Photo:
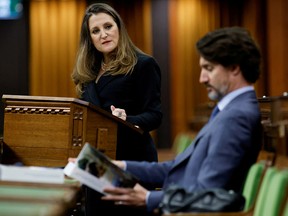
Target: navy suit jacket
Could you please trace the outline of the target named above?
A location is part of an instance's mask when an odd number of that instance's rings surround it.
[[[240,95],[235,98],[211,121],[206,124],[197,135],[193,142],[184,152],[180,154],[172,161],[158,163],[134,162],[127,161],[127,170],[139,178],[143,184],[164,188],[160,191],[151,191],[147,204],[148,211],[152,211],[153,209],[157,208],[164,195],[164,191],[169,185],[176,184],[184,187],[192,191],[196,191],[206,188],[223,188],[236,191],[241,192],[248,171],[250,167],[256,160],[261,147],[261,138],[262,132],[261,117],[257,99],[254,91],[250,91]]]
[[[138,59],[132,74],[126,75],[119,75],[115,76],[109,75],[103,75],[96,84],[94,80],[84,86],[84,92],[80,98],[102,108],[111,113],[110,106],[113,105],[118,108],[125,109],[127,116],[126,121],[138,126],[144,130],[144,135],[139,134],[126,127],[118,126],[116,159],[120,160],[153,161],[157,161],[158,159],[155,145],[149,133],[151,131],[157,129],[160,125],[162,120],[161,101],[161,71],[155,59],[149,56],[142,54],[138,54]]]

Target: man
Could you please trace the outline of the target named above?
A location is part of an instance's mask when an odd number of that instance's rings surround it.
[[[260,74],[259,66],[261,57],[260,52],[250,35],[245,29],[238,27],[229,27],[215,30],[207,34],[197,42],[196,46],[200,56],[200,64],[201,70],[199,82],[206,86],[209,99],[217,101],[218,114],[205,125],[198,134],[193,143],[182,153],[177,156],[174,160],[160,163],[154,162],[113,161],[120,167],[135,175],[141,182],[132,189],[122,188],[106,188],[107,195],[103,196],[102,200],[114,201],[116,205],[145,207],[149,213],[157,208],[163,197],[164,190],[147,191],[146,186],[165,189],[174,183],[193,191],[209,188],[223,188],[241,192],[249,168],[256,161],[261,145],[261,131],[260,112],[256,95],[253,86]]]

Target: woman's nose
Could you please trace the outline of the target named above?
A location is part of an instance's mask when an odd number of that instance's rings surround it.
[[[101,34],[101,38],[106,38],[107,37],[107,33],[104,31],[102,31]]]

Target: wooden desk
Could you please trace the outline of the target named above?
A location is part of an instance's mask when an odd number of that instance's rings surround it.
[[[13,216],[17,215],[26,216],[40,216],[45,215],[50,216],[66,216],[73,212],[77,208],[77,204],[81,198],[80,185],[76,182],[72,183],[68,182],[64,184],[48,184],[36,183],[14,182],[10,182],[0,181],[0,216]]]
[[[18,215],[25,216],[66,216],[66,213],[64,208],[60,205],[56,203],[49,203],[41,201],[33,200],[34,201],[24,200],[15,200],[11,199],[9,200],[5,198],[4,199],[0,198],[0,215],[3,216],[14,216]]]

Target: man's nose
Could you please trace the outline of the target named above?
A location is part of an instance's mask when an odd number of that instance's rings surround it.
[[[208,81],[208,77],[206,73],[202,71],[201,71],[199,79],[200,84],[201,83],[206,83]]]

